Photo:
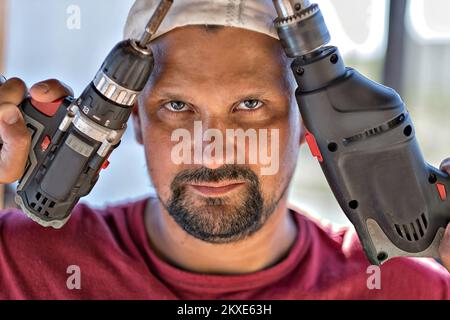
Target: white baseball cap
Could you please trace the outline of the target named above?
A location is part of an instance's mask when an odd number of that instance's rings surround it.
[[[277,15],[272,0],[175,0],[167,15],[153,38],[154,39],[178,27],[193,25],[218,25],[241,28],[265,34],[271,37],[278,39],[278,35],[273,23]],[[155,10],[160,1],[158,0],[136,0],[129,13],[124,30],[124,38],[139,39],[144,31],[146,24]]]

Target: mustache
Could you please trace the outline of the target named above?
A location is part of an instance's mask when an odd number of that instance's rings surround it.
[[[191,183],[208,182],[212,183],[215,182],[219,182],[225,180],[244,180],[249,182],[253,184],[258,184],[258,176],[249,168],[245,166],[240,166],[236,165],[226,164],[216,169],[212,169],[204,167],[199,168],[195,169],[187,169],[182,171],[177,174],[171,184],[172,189],[173,189],[182,184]]]

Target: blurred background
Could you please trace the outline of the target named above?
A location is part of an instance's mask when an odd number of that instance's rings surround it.
[[[450,148],[447,140],[450,135],[450,92],[446,89],[450,79],[450,21],[447,14],[450,10],[450,0],[317,0],[321,7],[333,39],[333,44],[339,47],[348,64],[374,80],[395,88],[402,95],[415,121],[418,139],[429,162],[436,166],[450,154]],[[109,51],[122,37],[122,29],[133,0],[0,0],[0,71],[8,77],[19,76],[29,85],[48,78],[57,78],[69,84],[77,96],[92,79],[101,63]],[[111,157],[111,165],[102,174],[101,178],[91,194],[82,200],[96,206],[136,199],[153,191],[147,174],[143,149],[134,142],[133,130],[128,130],[120,147]],[[310,155],[308,148],[303,146],[290,196],[292,202],[304,208],[311,213],[341,225],[349,223],[333,196],[316,160]]]

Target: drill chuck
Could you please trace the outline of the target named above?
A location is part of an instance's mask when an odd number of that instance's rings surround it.
[[[78,106],[87,117],[98,124],[111,129],[119,130],[125,128],[127,122],[131,114],[134,105],[140,92],[142,91],[153,69],[154,63],[153,55],[149,50],[140,48],[136,44],[135,40],[125,40],[116,45],[105,60],[93,81],[85,90],[77,101]]]
[[[273,0],[278,16],[274,21],[276,26],[281,43],[288,57],[292,58],[309,54],[324,46],[330,42],[330,35],[319,7],[317,4],[310,4],[309,1],[293,0]]]

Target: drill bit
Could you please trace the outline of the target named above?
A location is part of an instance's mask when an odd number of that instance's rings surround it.
[[[173,3],[173,0],[162,0],[159,4],[154,13],[149,21],[141,38],[138,44],[141,48],[146,48],[150,42],[153,36],[156,32],[164,19]]]
[[[328,30],[318,5],[312,3],[308,0],[272,0],[278,15],[274,21],[279,37],[287,55],[290,57],[296,57],[310,54],[329,43],[330,37]]]
[[[292,16],[301,11],[307,8],[311,5],[309,0],[273,0],[277,13],[280,18],[284,18]]]

